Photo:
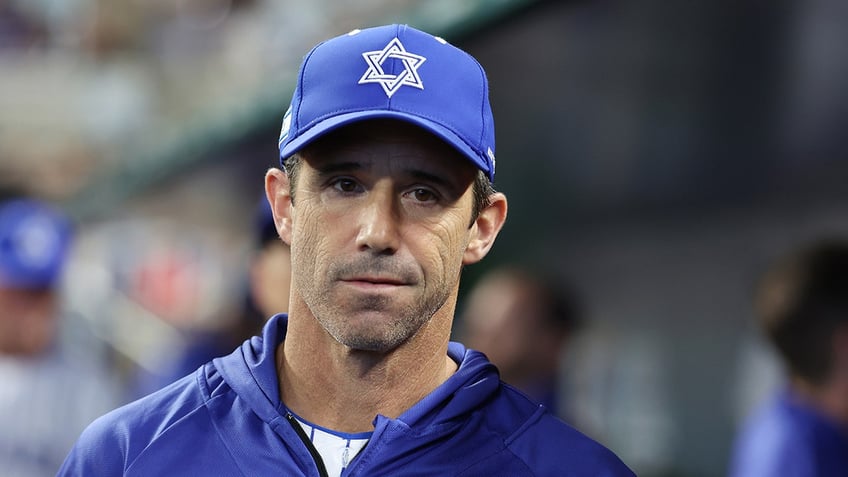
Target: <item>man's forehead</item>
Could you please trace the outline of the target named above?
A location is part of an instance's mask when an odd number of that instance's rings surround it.
[[[366,162],[392,157],[400,159],[407,159],[412,163],[418,163],[422,169],[443,169],[457,173],[467,169],[472,171],[477,170],[459,152],[432,134],[414,125],[402,121],[392,120],[372,120],[348,125],[331,132],[307,147],[303,152],[303,156],[313,164],[325,164],[331,162],[345,162],[353,159]]]
[[[459,153],[446,143],[431,133],[418,126],[404,121],[388,119],[377,119],[373,120],[362,121],[340,127],[317,140],[307,149],[332,147],[342,144],[368,144],[374,142],[390,142],[419,144],[423,147],[448,150],[459,156]]]

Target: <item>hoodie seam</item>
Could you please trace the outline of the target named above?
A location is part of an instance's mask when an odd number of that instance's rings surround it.
[[[228,390],[218,395],[213,397],[208,385],[208,381],[205,379],[206,373],[206,368],[212,364],[206,362],[197,372],[196,377],[202,398],[202,405],[189,414],[193,414],[203,408],[205,411],[215,431],[216,436],[226,450],[228,455],[237,469],[243,477],[247,475],[237,459],[235,457],[231,449],[223,435],[217,420],[212,418],[210,408],[213,401],[235,391],[228,385]]]
[[[547,411],[543,406],[539,405],[534,413],[514,432],[504,439],[504,444],[508,447],[528,430],[532,426],[538,422]]]
[[[534,415],[517,431],[501,441],[501,445],[496,451],[484,456],[463,468],[458,472],[457,476],[461,476],[481,463],[495,455],[505,452],[514,457],[515,460],[521,464],[529,475],[535,475],[532,469],[524,458],[514,452],[510,446],[517,438],[521,434],[534,422],[539,418],[533,420]],[[485,424],[486,430],[493,435],[499,435],[496,431],[492,429],[490,425]]]
[[[231,449],[223,435],[221,429],[220,429],[218,420],[214,419],[213,420],[210,415],[210,420],[214,429],[217,437],[226,450],[227,454],[232,461],[234,465],[239,471],[242,477],[246,477],[247,475],[240,462],[234,455]],[[210,414],[209,405],[214,399],[210,399],[204,407],[207,413]],[[226,393],[214,398],[215,399],[221,398]]]

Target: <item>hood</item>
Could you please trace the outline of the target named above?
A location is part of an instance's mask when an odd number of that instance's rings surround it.
[[[227,383],[253,410],[264,421],[270,423],[287,412],[280,399],[275,357],[276,348],[285,338],[287,323],[287,314],[277,314],[266,323],[261,336],[253,337],[229,355],[213,360],[214,365]],[[497,370],[482,353],[467,349],[460,343],[450,342],[447,354],[459,364],[457,372],[441,385],[397,418],[405,426],[416,427],[433,425],[453,420],[474,410],[480,403],[489,399],[498,391],[499,377]]]

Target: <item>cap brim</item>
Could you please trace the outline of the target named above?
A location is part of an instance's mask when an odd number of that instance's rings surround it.
[[[482,160],[479,154],[456,134],[449,129],[425,118],[403,112],[386,110],[371,110],[340,114],[321,121],[285,145],[280,151],[281,162],[325,134],[346,125],[369,119],[390,118],[412,123],[433,134],[457,150],[470,161],[474,166],[483,171],[491,178],[491,173],[487,163]]]

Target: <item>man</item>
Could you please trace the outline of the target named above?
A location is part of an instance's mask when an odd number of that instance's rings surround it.
[[[406,26],[391,25],[352,32],[317,45],[303,61],[290,108],[284,118],[279,147],[285,170],[271,169],[266,175],[266,191],[279,235],[291,248],[292,279],[288,314],[272,317],[261,336],[246,343],[233,354],[206,365],[194,375],[98,421],[85,431],[59,475],[346,475],[575,475],[633,475],[614,455],[499,381],[497,371],[481,354],[449,341],[461,270],[486,256],[507,216],[506,198],[490,188],[494,173],[494,130],[484,71],[471,56],[440,39]]]
[[[250,262],[248,282],[249,290],[247,304],[248,312],[257,316],[245,316],[242,321],[248,327],[260,327],[269,316],[288,311],[289,290],[291,278],[291,260],[289,246],[279,238],[269,202],[263,198],[260,202],[256,220],[256,243],[254,255]]]
[[[106,371],[94,363],[75,359],[60,340],[61,310],[59,286],[68,256],[72,233],[70,223],[61,213],[42,202],[15,192],[1,191],[0,196],[0,467],[2,475],[9,477],[30,477],[54,475],[82,430],[95,418],[120,404],[118,389],[110,383]]]
[[[577,301],[567,288],[559,288],[556,281],[517,266],[505,266],[486,273],[469,293],[462,308],[460,326],[462,342],[470,348],[484,352],[491,362],[499,368],[501,379],[523,391],[530,397],[561,417],[566,416],[561,387],[562,360],[570,341],[579,325],[580,320]]]
[[[735,444],[730,473],[734,477],[780,476],[785,477],[835,477],[848,475],[848,240],[822,240],[793,253],[778,262],[764,277],[757,298],[758,323],[778,352],[787,370],[787,384],[749,418]]]

